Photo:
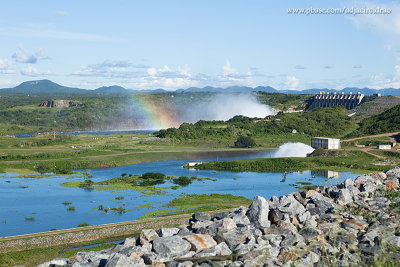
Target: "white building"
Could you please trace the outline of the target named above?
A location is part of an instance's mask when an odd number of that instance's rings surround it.
[[[390,145],[378,145],[377,148],[381,150],[389,150],[393,147]]]
[[[340,149],[340,139],[329,138],[321,137],[312,137],[311,140],[311,147],[315,149],[319,148],[328,149]]]

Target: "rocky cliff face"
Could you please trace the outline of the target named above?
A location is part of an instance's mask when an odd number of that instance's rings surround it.
[[[39,103],[39,107],[43,107],[58,108],[68,107],[77,106],[81,106],[81,104],[70,100],[54,100],[50,101],[46,101],[40,104]]]
[[[172,267],[195,266],[324,266],[380,266],[386,263],[396,267],[400,262],[400,193],[399,189],[400,167],[386,172],[361,176],[355,180],[347,179],[342,183],[332,187],[323,186],[304,192],[297,192],[268,200],[258,195],[249,207],[240,207],[231,211],[213,215],[203,212],[193,214],[188,226],[184,225],[179,228],[162,228],[157,232],[151,228],[143,230],[138,238],[127,238],[123,244],[98,252],[79,252],[73,262],[60,258],[39,265],[40,267],[61,266],[85,267],[90,266],[165,266]]]

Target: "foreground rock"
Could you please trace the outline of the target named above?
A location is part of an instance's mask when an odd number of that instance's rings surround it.
[[[123,244],[98,252],[79,252],[72,262],[67,259],[58,258],[40,265],[41,267],[54,266],[72,266],[76,267],[103,266],[165,266],[172,267],[195,266],[329,266],[364,266],[390,264],[394,266],[400,265],[400,193],[399,189],[400,169],[396,168],[383,173],[360,176],[355,181],[348,179],[342,183],[331,187],[322,186],[314,190],[292,193],[278,198],[273,196],[269,201],[257,195],[250,207],[240,207],[228,212],[212,215],[203,212],[194,214],[187,227],[175,228],[162,228],[159,232],[149,229],[143,230],[138,239],[128,237]]]

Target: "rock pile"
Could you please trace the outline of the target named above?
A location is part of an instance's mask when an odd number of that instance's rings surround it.
[[[399,189],[400,167],[385,172],[361,176],[354,180],[349,179],[335,186],[321,186],[305,192],[297,192],[267,200],[257,195],[250,207],[240,207],[231,211],[213,215],[203,212],[194,213],[188,225],[177,228],[162,228],[157,232],[151,228],[143,230],[138,238],[127,238],[123,244],[98,252],[79,252],[73,261],[59,258],[38,266],[71,266],[78,267],[101,266],[109,267],[124,266],[166,266],[171,267],[204,266],[359,266],[379,264],[386,262],[400,262],[400,234],[399,211],[400,195]]]

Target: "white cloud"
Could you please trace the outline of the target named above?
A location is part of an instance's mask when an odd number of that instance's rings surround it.
[[[49,57],[45,56],[45,53],[43,48],[38,48],[36,52],[35,53],[31,53],[25,49],[23,45],[19,45],[18,48],[18,49],[12,56],[16,62],[20,63],[24,63],[35,64],[37,63],[39,59],[49,59]]]
[[[11,74],[15,73],[13,69],[12,68],[12,64],[10,60],[6,59],[4,59],[0,58],[0,74]]]
[[[392,88],[400,88],[400,65],[395,65],[393,73],[389,75],[388,74],[380,73],[372,76],[369,84],[368,87],[373,89]]]
[[[285,84],[289,89],[290,90],[296,90],[299,84],[299,79],[294,76],[288,76],[287,75]]]
[[[229,60],[227,60],[225,65],[223,67],[223,75],[226,76],[231,75],[236,73],[235,69],[232,67]]]
[[[358,5],[368,8],[375,8],[377,7],[382,8],[386,8],[391,10],[391,14],[363,14],[349,17],[359,29],[367,29],[373,32],[378,34],[382,34],[386,38],[391,36],[389,35],[400,35],[400,5],[395,3],[387,4],[383,4],[381,3],[377,4],[370,2],[363,2]]]
[[[56,15],[65,16],[69,15],[68,14],[68,12],[61,10],[59,10],[55,12]]]
[[[79,76],[91,76],[96,77],[117,78],[141,77],[144,73],[143,71],[138,71],[134,70],[136,67],[126,60],[114,61],[107,60],[101,63],[82,66],[80,70],[73,72],[72,75]]]
[[[33,77],[41,76],[46,75],[55,75],[55,73],[54,73],[49,70],[45,71],[41,71],[37,69],[31,65],[27,65],[26,68],[22,69],[20,73],[21,73],[21,75]]]

